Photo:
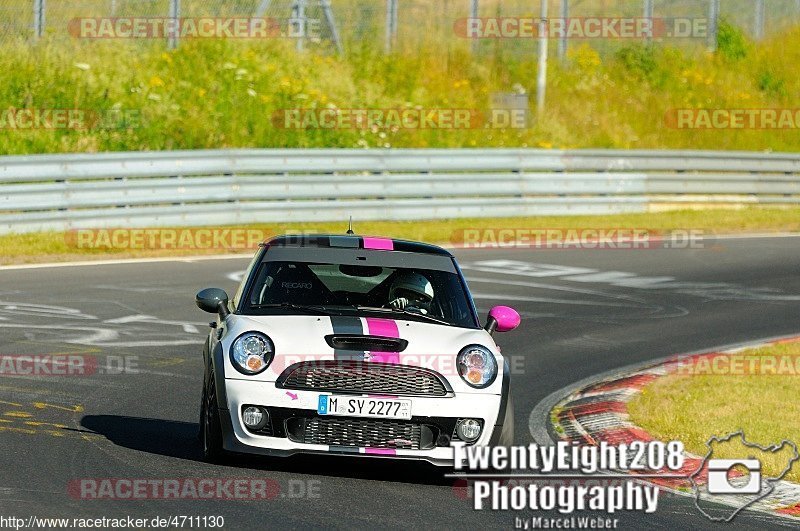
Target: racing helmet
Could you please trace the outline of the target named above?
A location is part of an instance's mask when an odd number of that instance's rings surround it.
[[[429,303],[434,298],[434,290],[429,280],[424,276],[418,273],[412,272],[402,272],[397,276],[392,285],[390,292],[390,299],[405,298],[411,301]]]

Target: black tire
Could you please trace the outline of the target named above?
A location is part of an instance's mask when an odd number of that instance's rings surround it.
[[[513,400],[513,396],[510,390],[506,405],[506,412],[500,436],[498,441],[498,445],[508,447],[513,446],[514,442],[514,430],[515,422]]]
[[[200,436],[203,460],[212,463],[222,463],[228,455],[223,446],[222,431],[214,376],[212,375],[204,391],[201,405]]]

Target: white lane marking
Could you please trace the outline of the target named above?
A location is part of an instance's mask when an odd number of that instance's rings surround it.
[[[760,287],[749,287],[728,283],[718,283],[679,281],[672,277],[642,277],[635,274],[617,271],[603,272],[595,269],[577,268],[549,264],[531,263],[509,260],[492,260],[475,262],[462,265],[462,269],[491,273],[539,278],[546,277],[566,281],[609,284],[608,285],[641,289],[669,289],[681,293],[720,300],[742,299],[746,300],[779,302],[800,300],[800,295],[786,295],[780,289]],[[573,273],[577,269],[584,269],[578,273]],[[507,283],[496,280],[497,283]]]
[[[762,239],[785,238],[796,238],[800,237],[800,233],[792,232],[778,232],[774,233],[756,233],[739,235],[735,234],[705,235],[704,238],[712,240],[717,239],[731,240],[740,239],[744,240],[753,239]]]
[[[543,297],[522,296],[499,294],[493,294],[475,292],[471,293],[474,299],[505,300],[514,301],[535,302],[559,304],[595,306],[608,307],[639,308],[639,306],[616,303],[609,303],[581,300],[559,299]]]
[[[177,262],[190,263],[217,260],[244,259],[252,258],[252,254],[234,254],[202,256],[147,258],[115,259],[108,260],[59,262],[28,264],[8,265],[0,266],[0,271],[34,269],[69,267],[98,266],[128,264],[140,264],[170,262]]]
[[[242,259],[252,258],[252,254],[241,253],[239,254],[213,255],[205,255],[178,257],[138,258],[101,260],[93,261],[89,260],[65,262],[56,262],[29,264],[20,264],[0,266],[0,271],[65,267],[97,266],[127,264],[171,262],[181,262],[190,263],[217,260]],[[791,238],[800,238],[800,233],[778,232],[774,233],[736,234],[723,234],[704,236],[708,239],[743,240],[758,239]],[[464,247],[445,242],[438,245],[447,249],[464,249]],[[469,247],[465,250],[475,249],[480,250],[492,249],[499,250],[496,246],[477,247]]]
[[[94,346],[107,347],[151,347],[174,346],[198,345],[202,346],[203,337],[198,339],[176,340],[154,340],[132,341],[116,341],[105,343],[95,343]]]
[[[246,270],[241,270],[243,271],[238,271],[227,274],[226,277],[228,279],[238,283],[242,281],[245,273],[246,273]]]
[[[610,293],[590,289],[556,285],[527,281],[509,280],[505,279],[501,280],[482,277],[467,277],[467,278],[468,283],[488,283],[497,285],[526,287],[549,290],[560,291],[595,296],[602,298],[613,299],[632,302],[638,305],[654,306],[644,299],[627,295]]]
[[[0,328],[8,328],[23,329],[28,339],[36,336],[38,331],[45,335],[49,332],[51,336],[58,334],[57,341],[62,343],[88,345],[102,347],[151,347],[189,345],[197,344],[201,341],[197,336],[204,324],[192,322],[161,319],[155,316],[136,314],[100,321],[97,317],[81,313],[78,309],[66,307],[37,305],[12,302],[0,302],[0,313],[6,313],[13,321],[0,316]],[[76,326],[66,323],[58,325],[50,324],[61,319],[68,321],[72,319],[90,320],[110,326]],[[185,335],[181,336],[168,328],[177,326]],[[38,318],[44,318],[48,324],[42,324]],[[168,327],[161,333],[157,327]],[[139,338],[131,341],[129,337]]]
[[[595,301],[587,298],[575,299],[542,298],[542,301],[531,300],[531,302],[540,302],[546,303],[565,304],[607,307],[629,308],[645,313],[641,314],[649,318],[667,318],[680,317],[690,314],[688,310],[680,306],[664,306],[652,303],[644,299],[628,295],[609,293],[591,289],[557,285],[535,282],[504,279],[500,281],[490,278],[467,276],[468,283],[484,283],[496,285],[513,286],[546,290],[560,291],[619,301],[619,303]],[[504,295],[492,300],[513,300]],[[566,315],[549,314],[563,319]]]
[[[111,319],[107,319],[102,322],[112,324],[122,323],[139,322],[152,320],[154,317],[147,315],[137,314],[118,318]]]
[[[137,314],[113,319],[104,320],[103,323],[113,324],[136,323],[150,323],[166,325],[173,325],[181,327],[185,333],[199,333],[198,326],[204,326],[201,324],[182,321],[174,321],[161,319],[157,317],[148,315]]]
[[[103,284],[93,286],[94,289],[101,289],[137,293],[171,293],[177,291],[173,288],[159,287],[145,287],[123,286]]]
[[[634,287],[644,289],[658,288],[660,284],[677,280],[673,277],[640,277],[635,274],[616,271],[608,271],[583,275],[569,276],[568,280],[575,282],[610,284],[625,287]]]
[[[599,270],[580,267],[565,266],[549,264],[530,263],[512,260],[487,260],[462,265],[462,269],[527,276],[537,278],[561,277],[563,276],[595,273]]]
[[[20,328],[28,330],[42,330],[47,331],[60,330],[68,333],[77,332],[86,332],[85,334],[70,338],[59,338],[57,342],[102,347],[149,347],[195,345],[202,345],[202,338],[191,338],[175,340],[164,339],[129,341],[120,341],[120,333],[114,330],[94,327],[77,327],[50,325],[38,325],[22,324],[0,323],[0,328]]]
[[[63,330],[71,332],[89,332],[77,338],[63,339],[62,341],[66,343],[82,344],[100,346],[106,345],[108,341],[112,341],[120,336],[117,331],[94,327],[82,327],[62,326],[50,324],[43,325],[0,323],[0,328],[18,328],[48,330]]]
[[[77,309],[66,307],[57,306],[4,301],[0,301],[0,313],[3,313],[14,316],[25,315],[31,316],[67,319],[94,320],[98,317],[83,313]]]

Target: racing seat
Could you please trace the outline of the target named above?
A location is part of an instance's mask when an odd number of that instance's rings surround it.
[[[323,284],[305,264],[282,264],[277,271],[272,272],[265,283],[261,298],[263,304],[276,304],[287,303],[303,305],[325,304],[328,298],[327,290]]]

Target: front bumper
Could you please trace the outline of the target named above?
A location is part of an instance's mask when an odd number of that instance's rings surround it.
[[[278,389],[273,382],[259,382],[235,379],[225,379],[226,408],[220,411],[223,430],[223,443],[226,450],[234,452],[278,456],[288,456],[300,453],[340,454],[390,458],[423,460],[439,466],[449,466],[453,464],[453,449],[449,446],[436,446],[428,449],[376,448],[349,446],[333,446],[322,444],[306,444],[287,436],[286,420],[290,418],[327,419],[332,417],[317,415],[318,396],[337,393]],[[502,429],[502,417],[499,413],[503,402],[502,396],[480,392],[470,393],[461,392],[451,397],[399,397],[412,400],[412,422],[439,426],[443,432],[452,431],[458,418],[475,418],[483,420],[483,430],[475,445],[486,445],[496,438],[496,431]],[[242,408],[246,405],[264,406],[274,413],[272,419],[281,425],[275,425],[271,436],[254,433],[245,428],[241,418]],[[335,417],[339,420],[346,421],[348,417]]]

